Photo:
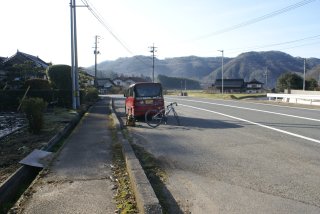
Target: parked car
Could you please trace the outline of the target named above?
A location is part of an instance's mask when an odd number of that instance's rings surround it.
[[[127,116],[135,118],[144,117],[145,114],[148,110],[153,109],[159,109],[164,108],[164,103],[162,87],[160,83],[156,83],[144,82],[142,83],[136,83],[129,86],[124,95],[126,97],[125,102],[125,111]]]

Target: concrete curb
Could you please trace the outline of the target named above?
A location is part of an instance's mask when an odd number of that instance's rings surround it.
[[[141,213],[148,214],[158,214],[162,213],[162,209],[158,199],[155,194],[150,183],[145,174],[144,171],[131,146],[127,139],[125,139],[121,132],[121,126],[118,118],[115,113],[114,108],[114,103],[111,97],[110,107],[111,105],[111,114],[117,129],[117,135],[122,145],[122,149],[126,163],[127,168],[130,179],[135,195],[137,203],[138,208]]]
[[[17,193],[23,185],[28,185],[35,179],[38,174],[42,169],[40,168],[23,165],[18,169],[8,178],[1,184],[0,185],[0,207],[4,204],[9,202],[13,200]],[[83,116],[84,112],[80,113],[82,114],[78,114],[75,118],[73,118],[71,122],[53,137],[50,140],[47,145],[41,148],[41,150],[47,151],[51,151],[54,146],[63,138],[67,136],[73,129],[77,124]]]

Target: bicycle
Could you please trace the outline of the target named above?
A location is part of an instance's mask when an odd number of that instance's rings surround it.
[[[174,102],[166,106],[166,108],[160,109],[154,109],[148,110],[145,114],[145,121],[150,127],[155,128],[161,124],[163,121],[166,125],[169,113],[172,112],[174,117],[175,117],[177,124],[180,125],[180,121],[177,113],[174,108],[174,104],[176,107],[178,103]],[[166,110],[167,108],[167,112]]]

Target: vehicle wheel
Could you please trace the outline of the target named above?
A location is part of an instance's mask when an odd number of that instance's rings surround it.
[[[150,127],[154,128],[158,126],[159,126],[162,121],[163,117],[163,115],[160,110],[151,109],[153,110],[148,110],[145,114],[145,121]]]

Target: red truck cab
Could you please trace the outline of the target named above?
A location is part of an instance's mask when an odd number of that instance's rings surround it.
[[[127,116],[132,116],[133,118],[144,117],[145,113],[150,109],[160,109],[164,108],[164,103],[162,87],[160,83],[141,82],[143,83],[136,83],[129,86],[124,95],[126,97],[125,102],[125,111]]]

